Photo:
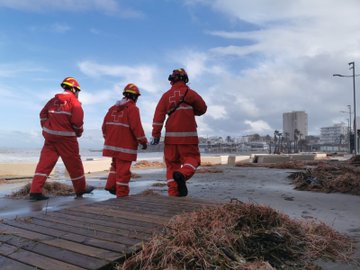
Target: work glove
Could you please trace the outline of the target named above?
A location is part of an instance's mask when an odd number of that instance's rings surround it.
[[[142,149],[145,150],[147,149],[147,143],[143,143],[142,145]]]
[[[158,145],[160,140],[160,138],[159,137],[155,137],[153,138],[152,139],[152,140],[150,144],[153,145]]]

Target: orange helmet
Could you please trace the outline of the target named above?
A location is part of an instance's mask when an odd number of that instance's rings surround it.
[[[186,83],[190,82],[189,81],[188,76],[185,70],[186,69],[181,68],[173,70],[172,74],[169,75],[168,80],[172,82],[175,82],[180,80]]]
[[[129,83],[129,84],[125,86],[123,93],[123,94],[128,93],[133,94],[139,96],[141,95],[139,90],[137,86],[135,84],[131,83]]]
[[[79,91],[81,90],[80,87],[80,86],[76,79],[72,77],[67,77],[62,81],[61,86],[61,87],[65,89],[65,86],[67,86],[75,88]]]

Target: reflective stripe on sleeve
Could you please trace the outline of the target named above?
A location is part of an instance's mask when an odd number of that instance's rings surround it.
[[[162,126],[163,124],[164,123],[155,122],[154,121],[152,125],[155,126]]]
[[[168,179],[167,182],[168,183],[174,182],[174,179]]]
[[[130,125],[116,122],[107,122],[104,124],[109,125],[116,125],[120,126],[129,127],[129,126]]]
[[[194,132],[167,132],[166,131],[165,136],[170,137],[191,137],[198,136],[196,131]]]
[[[59,131],[51,130],[45,127],[43,127],[43,131],[47,132],[48,133],[53,135],[66,136],[76,136],[76,133],[75,132],[63,131]]]
[[[104,145],[103,149],[108,150],[116,151],[117,152],[121,152],[129,154],[137,154],[137,150],[126,148],[112,146],[106,145]]]
[[[72,115],[72,113],[71,112],[63,111],[58,111],[50,110],[47,112],[57,114],[61,114]]]

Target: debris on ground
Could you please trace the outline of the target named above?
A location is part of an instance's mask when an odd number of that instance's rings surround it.
[[[209,167],[204,167],[206,168],[200,167],[202,168],[198,168],[196,171],[196,173],[223,173],[224,171],[222,169]]]
[[[164,168],[165,166],[164,162],[154,161],[141,160],[137,162],[132,166],[135,168]]]
[[[347,162],[323,163],[318,166],[314,168],[309,168],[304,171],[294,172],[289,175],[288,178],[292,179],[296,189],[301,190],[307,190],[323,192],[334,192],[347,193],[355,195],[360,195],[360,167],[352,165],[352,159]]]
[[[55,182],[46,182],[43,187],[43,194],[46,195],[62,196],[66,196],[75,195],[74,190],[72,186],[54,181]],[[14,199],[22,199],[28,196],[29,196],[30,191],[31,187],[31,183],[28,183],[19,190],[10,194],[10,195],[7,196]]]
[[[237,167],[262,167],[280,169],[303,169],[316,166],[320,164],[324,163],[324,161],[308,161],[294,160],[292,161],[288,161],[276,163],[249,163],[239,162],[234,165]]]
[[[286,269],[322,269],[314,264],[315,260],[322,259],[357,264],[351,257],[354,252],[352,242],[350,238],[335,231],[323,223],[317,223],[310,221],[290,219],[287,215],[280,213],[270,207],[252,204],[246,204],[238,201],[214,207],[206,207],[198,211],[177,216],[171,219],[162,234],[156,235],[148,242],[143,244],[142,249],[125,260],[123,264],[118,266],[117,270],[150,270],[170,269],[175,270],[216,269],[263,270]]]

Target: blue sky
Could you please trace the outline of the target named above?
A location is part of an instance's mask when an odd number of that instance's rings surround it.
[[[173,69],[183,67],[188,71],[191,87],[203,96],[208,105],[208,113],[198,119],[199,136],[238,136],[256,133],[272,135],[275,129],[282,130],[282,113],[297,110],[305,110],[309,115],[309,134],[318,135],[321,127],[330,126],[341,121],[346,123],[350,115],[342,113],[353,100],[351,79],[331,77],[333,73],[351,74],[348,63],[354,60],[360,73],[360,4],[357,0],[338,1],[334,0],[302,0],[298,1],[276,0],[191,0],[187,1],[166,0],[0,0],[0,106],[1,110],[0,147],[37,147],[43,145],[38,114],[46,101],[61,91],[60,82],[67,76],[73,76],[78,79],[82,89],[80,97],[85,113],[85,132],[80,144],[101,148],[102,140],[100,129],[103,118],[109,107],[120,99],[123,87],[130,82],[137,84],[143,94],[138,102],[145,131],[150,138],[153,113],[158,100],[169,87],[167,78]]]

